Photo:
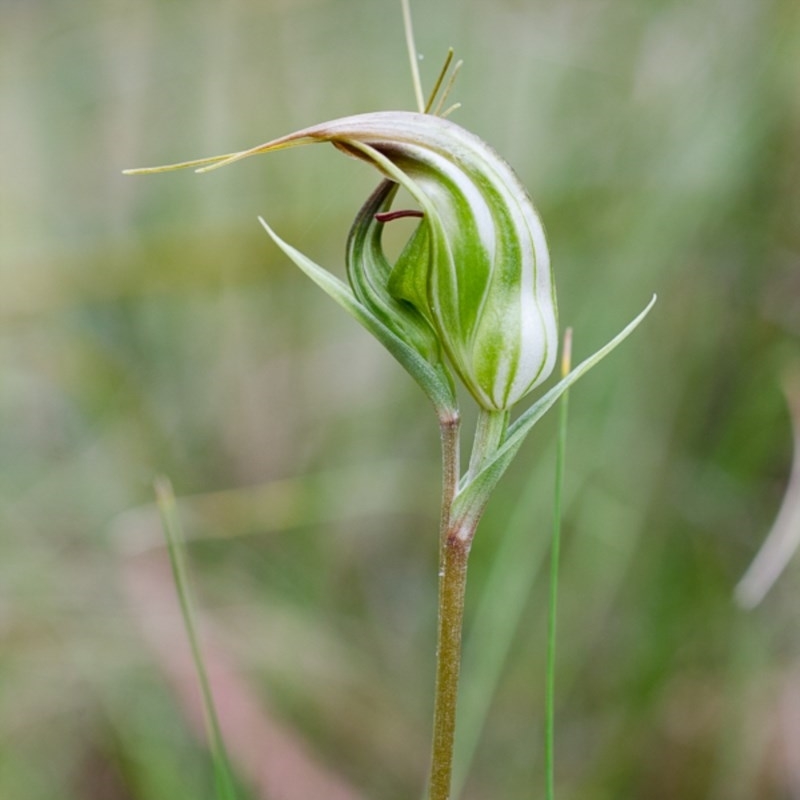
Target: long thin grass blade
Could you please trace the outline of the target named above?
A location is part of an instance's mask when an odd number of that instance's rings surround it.
[[[171,483],[164,477],[159,477],[155,484],[156,499],[161,517],[174,579],[187,636],[189,640],[201,692],[214,770],[218,800],[237,800],[235,782],[221,732],[205,665],[197,634],[184,554],[183,537]]]
[[[414,36],[409,0],[401,0],[404,27],[414,90],[417,107],[420,113],[425,112],[425,103],[423,90],[420,77],[416,46]]]
[[[558,585],[562,514],[562,499],[565,468],[569,389],[561,395],[556,460],[553,528],[551,548],[549,606],[548,614],[547,656],[545,710],[545,784],[546,800],[555,800],[555,694]],[[571,369],[572,329],[568,328],[565,333],[562,354],[562,378],[566,377]]]

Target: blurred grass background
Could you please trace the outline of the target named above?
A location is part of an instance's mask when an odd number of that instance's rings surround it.
[[[216,670],[243,693],[248,714],[228,721],[232,752],[249,798],[417,798],[426,774],[432,696],[438,491],[438,430],[423,395],[374,341],[285,261],[255,221],[262,213],[281,235],[339,274],[348,225],[376,176],[325,146],[279,153],[203,176],[122,177],[120,170],[240,149],[314,122],[368,110],[414,107],[398,5],[394,0],[0,1],[0,797],[12,800],[151,800],[214,797],[209,761],[197,723],[193,678],[173,661],[185,642],[172,616],[151,489],[155,474],[169,474],[180,497],[193,576]],[[658,291],[659,303],[639,333],[573,392],[568,453],[558,689],[558,787],[561,800],[781,799],[800,796],[800,631],[797,622],[798,569],[792,566],[760,608],[748,614],[734,606],[731,591],[769,530],[785,489],[791,461],[791,429],[780,376],[797,361],[800,332],[800,11],[794,0],[437,1],[414,8],[423,79],[429,88],[449,44],[466,63],[453,97],[464,104],[453,119],[481,135],[512,163],[529,187],[548,229],[563,323],[574,326],[578,359],[605,341]],[[491,505],[473,550],[460,760],[476,745],[465,798],[541,797],[545,570],[553,471],[553,419],[535,431]],[[254,764],[282,752],[286,775],[257,781]],[[313,769],[328,790],[301,794]],[[285,738],[263,740],[271,725]]]

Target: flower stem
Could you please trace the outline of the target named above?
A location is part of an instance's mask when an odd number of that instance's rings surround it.
[[[474,476],[480,469],[485,458],[493,454],[500,445],[507,428],[508,414],[507,410],[499,411],[491,411],[480,408],[469,466],[469,475]]]
[[[460,470],[460,418],[458,412],[454,410],[440,414],[439,419],[442,454],[443,481],[442,494],[442,502],[440,522],[440,555],[443,555],[444,541],[450,526],[451,507],[458,489]]]
[[[457,412],[441,415],[439,420],[442,446],[443,480],[439,557],[439,599],[432,755],[429,794],[430,800],[448,800],[452,775],[456,707],[461,655],[461,638],[468,556],[471,543],[471,536],[464,537],[461,528],[452,521],[452,506],[457,492],[460,472],[460,420]]]
[[[461,641],[468,559],[472,536],[456,527],[447,531],[442,542],[439,579],[439,615],[432,759],[429,800],[449,800],[452,771],[457,699],[461,654]]]
[[[459,419],[456,412],[440,416],[443,469],[443,486],[440,537],[438,621],[433,732],[429,800],[449,800],[452,778],[456,716],[468,558],[479,516],[454,518],[452,511],[459,484],[460,465],[459,448]],[[508,416],[505,411],[480,411],[468,473],[476,472],[483,460],[498,447],[506,430]]]

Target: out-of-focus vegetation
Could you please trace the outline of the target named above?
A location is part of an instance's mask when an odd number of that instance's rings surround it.
[[[164,800],[213,798],[213,779],[152,499],[152,478],[168,473],[179,495],[210,664],[232,759],[253,798],[417,797],[427,766],[435,620],[438,447],[435,418],[416,386],[377,344],[285,261],[255,221],[262,213],[283,237],[339,272],[348,224],[376,177],[327,146],[279,153],[203,176],[122,177],[121,169],[237,150],[314,122],[361,111],[413,107],[399,8],[393,0],[55,2],[0,0],[0,797],[16,800]],[[491,142],[520,172],[548,227],[563,324],[574,325],[577,360],[603,342],[658,292],[659,304],[635,337],[572,392],[567,473],[558,677],[558,788],[562,800],[776,800],[800,793],[800,638],[797,567],[791,567],[759,609],[745,614],[732,601],[732,589],[768,531],[784,492],[791,461],[791,430],[780,378],[800,357],[800,14],[795,0],[609,0],[605,2],[437,0],[414,9],[423,74],[429,88],[449,44],[466,62],[453,97],[464,105],[453,118]],[[466,798],[540,797],[546,552],[552,497],[553,420],[541,424],[494,498],[472,552],[461,761],[476,743]]]

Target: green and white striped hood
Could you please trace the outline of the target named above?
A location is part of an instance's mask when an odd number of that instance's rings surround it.
[[[554,286],[543,227],[528,194],[509,165],[482,140],[452,122],[427,114],[390,111],[351,116],[313,126],[233,156],[219,165],[253,154],[313,142],[327,141],[373,165],[409,191],[426,215],[391,273],[388,288],[393,297],[411,302],[434,328],[456,372],[481,406],[488,409],[507,409],[548,377],[555,363],[557,347],[557,315]]]
[[[509,165],[485,142],[454,123],[431,114],[389,111],[350,116],[316,125],[238,153],[137,172],[154,172],[194,165],[202,173],[253,155],[315,142],[331,142],[341,150],[372,164],[391,180],[405,187],[419,205],[424,216],[401,256],[388,273],[383,298],[374,280],[384,271],[382,265],[359,264],[370,284],[368,293],[352,286],[369,313],[396,337],[404,338],[403,331],[415,334],[407,344],[431,364],[437,361],[420,319],[403,319],[402,302],[410,303],[431,328],[455,370],[478,403],[487,410],[508,409],[551,374],[557,352],[557,315],[555,294],[544,230],[529,196]],[[366,230],[367,220],[358,218],[361,240],[374,239]],[[359,255],[371,258],[366,245]]]

